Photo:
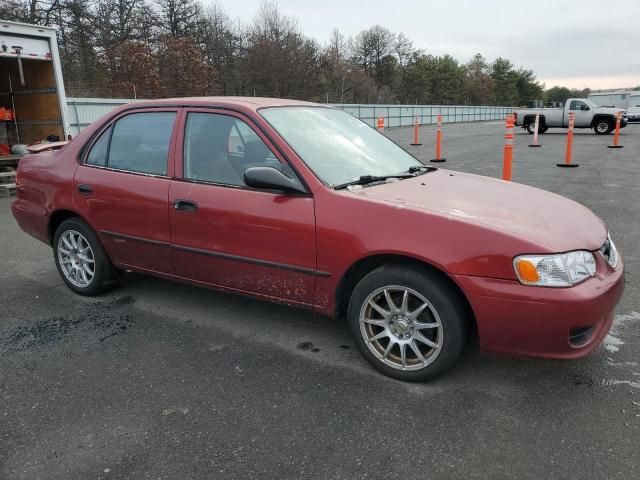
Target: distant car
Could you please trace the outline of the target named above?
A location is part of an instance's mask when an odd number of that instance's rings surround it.
[[[447,371],[457,361],[471,330],[477,330],[482,350],[571,360],[583,356],[599,345],[612,324],[614,309],[623,291],[623,264],[603,222],[588,209],[566,198],[527,186],[425,166],[378,131],[338,109],[310,103],[271,99],[225,97],[150,101],[122,106],[95,123],[60,150],[27,155],[20,161],[13,213],[23,230],[52,246],[56,265],[68,288],[82,295],[96,295],[115,284],[121,270],[131,270],[306,308],[322,314],[346,319],[359,350],[374,367],[395,378],[420,382]]]
[[[640,122],[640,104],[638,104],[630,107],[627,112],[628,121],[631,122]]]
[[[589,100],[585,99],[572,98],[565,101],[564,108],[542,108],[522,109],[514,112],[515,126],[520,126],[532,134],[534,133],[536,115],[539,114],[539,133],[544,133],[550,128],[568,128],[570,113],[574,113],[575,117],[574,123],[576,128],[592,128],[597,135],[608,134],[614,130],[616,123],[616,115],[621,114],[621,129],[627,126],[627,118],[625,110],[618,108],[600,107]]]

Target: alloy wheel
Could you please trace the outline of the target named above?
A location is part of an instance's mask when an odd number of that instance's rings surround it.
[[[67,230],[59,237],[57,249],[58,260],[62,271],[66,279],[75,286],[81,288],[86,288],[91,284],[95,276],[95,260],[93,251],[88,241],[82,234],[75,230]]]
[[[406,371],[423,369],[435,361],[442,349],[443,341],[443,329],[441,319],[433,305],[420,293],[408,287],[390,285],[376,290],[368,296],[361,307],[359,319],[361,334],[368,348],[381,362],[395,369]]]

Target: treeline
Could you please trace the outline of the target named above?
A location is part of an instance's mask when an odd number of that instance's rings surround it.
[[[548,102],[566,103],[564,102],[570,98],[585,98],[591,93],[591,89],[587,88],[583,89],[570,89],[566,87],[560,87],[556,86],[549,89],[545,92],[545,97]]]
[[[217,3],[206,7],[195,0],[3,0],[0,9],[0,19],[59,27],[59,45],[68,96],[133,97],[153,98],[171,96],[214,95],[257,95],[345,103],[390,103],[508,105],[523,105],[529,100],[544,98],[544,90],[531,70],[516,67],[507,59],[499,58],[490,63],[479,53],[465,64],[448,55],[435,56],[414,47],[411,40],[404,35],[376,25],[349,39],[335,29],[327,45],[322,45],[302,32],[296,20],[282,13],[273,1],[263,1],[250,24],[232,20]]]

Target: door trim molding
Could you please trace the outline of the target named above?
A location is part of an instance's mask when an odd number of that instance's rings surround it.
[[[330,277],[332,273],[315,270],[310,268],[297,266],[283,263],[275,262],[220,252],[201,249],[178,245],[171,245],[171,249],[202,255],[230,260],[273,268],[322,277]]]
[[[136,241],[149,244],[167,247],[174,250],[235,261],[299,273],[321,277],[330,277],[331,273],[303,267],[282,263],[242,256],[220,252],[179,245],[175,245],[167,242],[124,234],[111,231],[101,230],[100,233],[110,237]]]
[[[143,243],[151,244],[160,246],[171,247],[170,243],[158,240],[150,239],[121,233],[110,231],[104,230],[100,230],[100,234],[105,235],[110,237],[136,241]]]

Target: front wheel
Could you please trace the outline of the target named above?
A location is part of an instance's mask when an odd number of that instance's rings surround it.
[[[596,134],[601,135],[609,134],[612,130],[613,130],[614,126],[612,121],[608,119],[599,119],[594,126],[594,130]]]
[[[348,323],[358,349],[369,363],[388,376],[407,381],[425,381],[440,375],[454,366],[465,345],[467,329],[466,311],[460,298],[440,275],[415,268],[398,265],[385,265],[371,272],[360,281],[354,290],[348,306]]]
[[[93,296],[101,293],[112,286],[117,282],[118,274],[117,270],[112,264],[93,230],[84,222],[78,218],[70,218],[61,223],[54,235],[53,243],[55,263],[60,275],[69,288],[82,295]]]

